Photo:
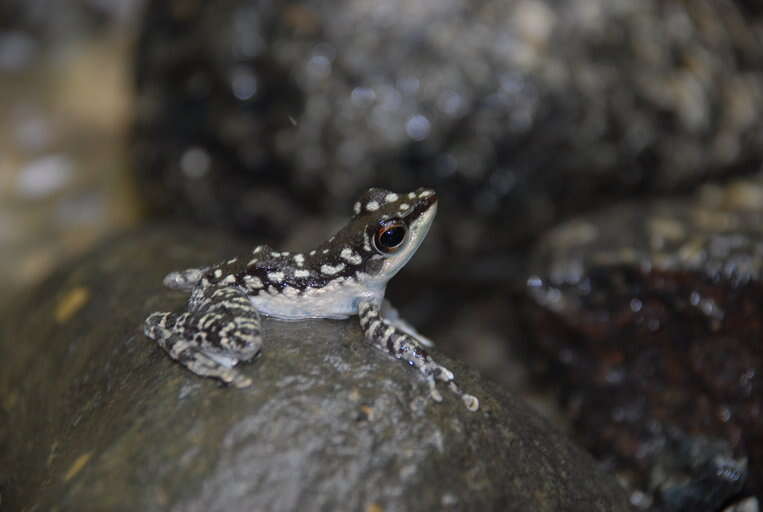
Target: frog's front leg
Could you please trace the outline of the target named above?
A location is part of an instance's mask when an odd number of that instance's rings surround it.
[[[398,310],[392,305],[390,301],[385,298],[382,302],[381,313],[385,320],[407,334],[408,334],[414,338],[421,344],[427,347],[434,347],[434,342],[420,333],[409,323],[401,317]]]
[[[438,402],[443,399],[436,387],[437,380],[447,383],[451,390],[460,396],[469,410],[476,411],[479,407],[479,402],[477,398],[471,395],[463,393],[456,384],[454,376],[452,372],[434,361],[414,337],[394,325],[382,316],[380,307],[372,301],[361,301],[359,305],[359,315],[361,327],[367,340],[377,347],[387,352],[396,358],[404,360],[417,369],[425,376],[429,385],[432,398]]]
[[[197,286],[189,301],[189,311],[182,313],[154,313],[146,319],[144,330],[146,335],[157,342],[169,355],[197,375],[217,378],[238,387],[248,387],[252,380],[233,368],[238,362],[252,360],[263,346],[260,334],[260,317],[244,291],[234,286]]]

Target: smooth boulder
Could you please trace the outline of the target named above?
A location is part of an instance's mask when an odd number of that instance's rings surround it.
[[[0,338],[0,492],[9,510],[32,509],[87,510],[351,510],[382,511],[406,510],[627,511],[627,497],[612,477],[598,470],[592,459],[512,395],[435,350],[433,355],[456,372],[463,388],[481,399],[479,412],[469,412],[454,394],[445,391],[442,404],[429,400],[426,384],[414,370],[365,343],[356,321],[265,322],[265,350],[259,359],[242,369],[256,381],[252,387],[239,391],[193,375],[175,363],[141,333],[142,320],[153,310],[182,307],[185,297],[161,287],[162,275],[171,270],[212,262],[248,249],[214,234],[157,226],[118,237],[65,267],[2,314]]]

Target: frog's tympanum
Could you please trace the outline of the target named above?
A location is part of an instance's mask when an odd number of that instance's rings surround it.
[[[232,259],[209,267],[170,273],[163,282],[169,287],[191,292],[187,311],[178,313],[152,313],[145,322],[145,334],[157,342],[171,357],[198,375],[217,378],[238,387],[248,387],[252,380],[234,368],[238,362],[252,360],[262,348],[260,314],[286,320],[317,318],[341,319],[358,314],[365,337],[370,343],[419,370],[427,379],[433,400],[440,401],[441,397],[435,385],[438,379],[459,395],[470,410],[477,410],[480,404],[475,397],[461,392],[451,371],[435,362],[422,346],[431,343],[400,318],[384,298],[387,283],[408,261],[423,241],[435,216],[438,201],[435,192],[424,188],[402,195],[372,187],[354,204],[354,215],[346,226],[318,247],[306,253],[278,252],[265,245],[257,246],[250,257]]]

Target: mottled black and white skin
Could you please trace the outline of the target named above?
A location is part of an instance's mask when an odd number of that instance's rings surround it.
[[[437,208],[437,196],[433,190],[423,188],[406,194],[398,194],[379,188],[370,188],[354,205],[352,218],[346,226],[318,247],[305,253],[278,252],[265,245],[256,246],[251,255],[231,259],[209,267],[170,273],[164,280],[165,286],[191,292],[186,312],[176,313],[153,313],[145,321],[145,334],[154,340],[172,357],[197,375],[216,378],[238,387],[251,386],[251,380],[235,368],[238,362],[252,360],[262,349],[260,316],[264,315],[285,320],[316,318],[344,319],[357,314],[365,337],[374,346],[407,363],[421,372],[428,382],[432,398],[439,402],[442,398],[435,384],[439,380],[461,397],[469,410],[478,410],[478,399],[459,390],[451,371],[435,362],[423,347],[431,343],[403,320],[384,298],[387,283],[409,260],[423,241],[434,219]]]

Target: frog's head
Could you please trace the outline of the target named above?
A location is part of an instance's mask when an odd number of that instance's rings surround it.
[[[379,283],[385,283],[395,275],[408,261],[416,251],[426,236],[434,219],[437,208],[437,196],[432,189],[421,188],[406,194],[399,194],[379,188],[371,188],[360,197],[354,206],[353,226],[356,233],[362,233],[362,240],[358,237],[355,244],[364,261],[364,271]]]

